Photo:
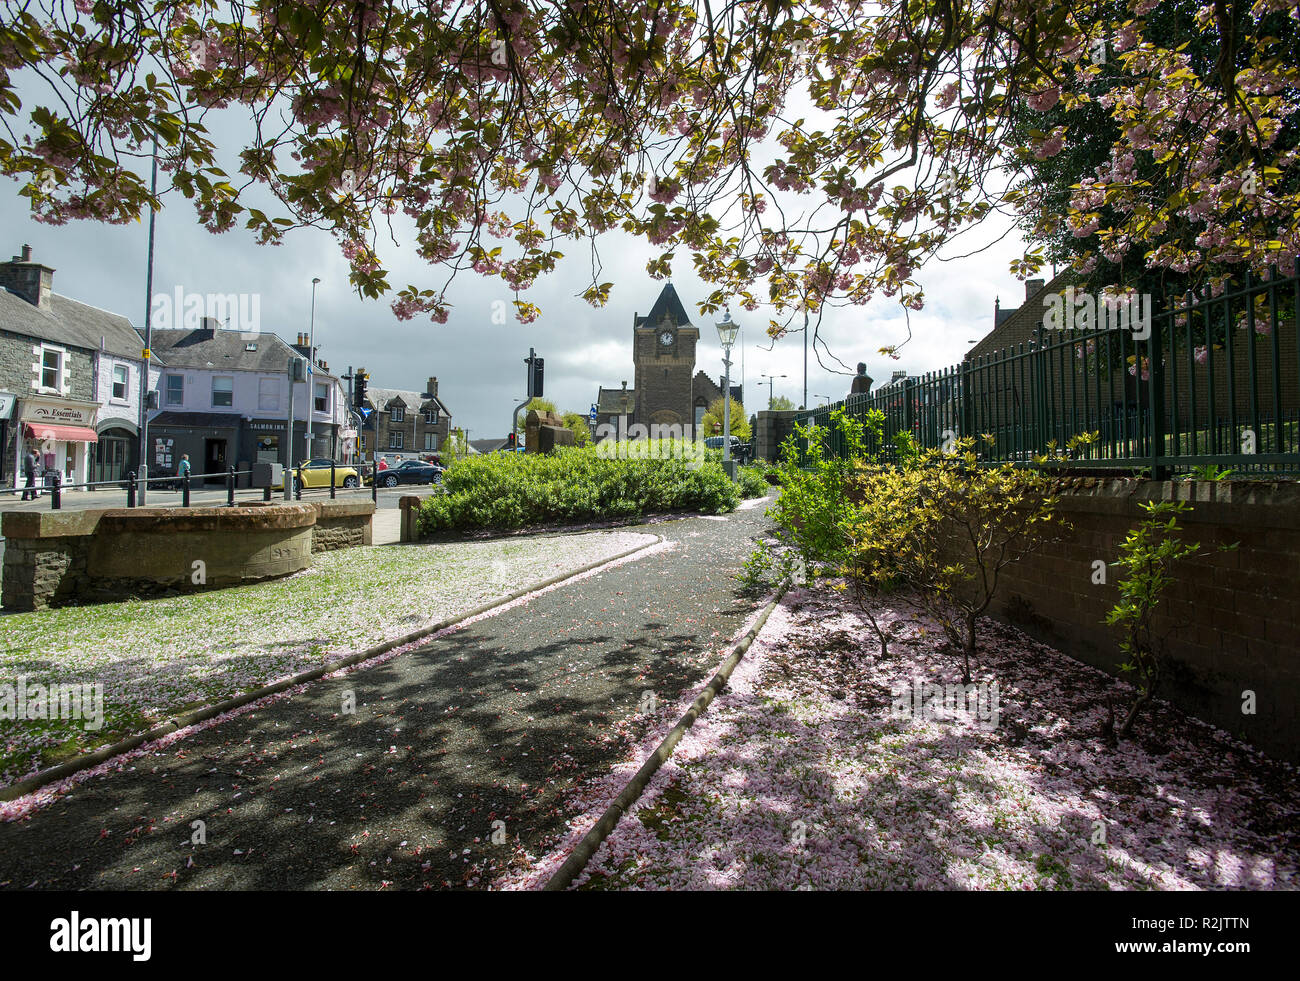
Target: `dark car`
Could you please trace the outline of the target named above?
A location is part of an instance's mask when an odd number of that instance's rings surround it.
[[[431,484],[440,483],[443,467],[414,460],[408,460],[395,467],[380,471],[378,478],[380,486],[393,487],[403,484]]]

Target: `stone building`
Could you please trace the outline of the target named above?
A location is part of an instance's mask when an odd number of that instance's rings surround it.
[[[362,429],[362,452],[368,459],[372,449],[378,453],[396,453],[409,458],[417,458],[440,453],[451,429],[451,413],[439,397],[437,376],[429,376],[424,393],[405,390],[369,387],[366,402],[372,410]]]
[[[138,466],[141,374],[144,370],[143,341],[128,319],[52,292],[54,268],[32,258],[31,247],[24,245],[20,254],[0,264],[0,481],[12,486],[21,484],[23,454],[28,444],[37,449],[43,469],[57,471],[65,484],[120,480]],[[157,364],[151,370],[151,383],[157,379]]]
[[[683,434],[689,431],[693,436],[711,401],[722,396],[721,378],[716,384],[706,372],[696,370],[696,355],[701,329],[693,324],[672,284],[667,283],[647,315],[633,314],[633,356],[634,384],[630,389],[625,381],[621,388],[599,388],[596,402],[596,422],[598,433],[601,426],[625,427],[633,425],[682,427]],[[732,384],[732,397],[742,401],[742,386]]]

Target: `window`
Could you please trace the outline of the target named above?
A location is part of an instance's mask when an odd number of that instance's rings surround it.
[[[276,411],[280,410],[280,378],[259,378],[259,401],[258,406],[259,410]]]
[[[166,405],[182,405],[184,400],[184,376],[171,374],[166,376]]]
[[[423,415],[425,424],[430,425],[436,425],[439,420],[439,414],[437,408],[432,408],[430,409],[425,409]]]
[[[327,383],[315,383],[314,411],[324,413],[329,411],[329,387]]]
[[[395,423],[400,423],[404,421],[404,407],[400,405],[394,405],[390,407],[391,421]]]
[[[427,451],[438,451],[438,434],[434,433],[425,433],[424,448]]]
[[[229,407],[233,405],[233,377],[213,377],[212,382],[212,407]]]
[[[127,367],[122,365],[113,365],[113,377],[112,398],[115,400],[123,401],[127,400],[128,382],[129,376]]]
[[[400,450],[404,448],[404,433],[398,431],[390,433],[390,449],[396,450]]]
[[[58,348],[42,347],[41,374],[41,388],[62,392],[65,366],[66,352]]]

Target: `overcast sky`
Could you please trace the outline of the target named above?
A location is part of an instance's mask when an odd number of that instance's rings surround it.
[[[471,438],[505,435],[514,405],[524,397],[524,360],[531,345],[546,359],[546,395],[562,409],[586,412],[601,386],[633,385],[632,323],[635,312],[647,313],[664,284],[647,276],[644,265],[659,250],[615,232],[599,239],[604,280],[615,284],[609,304],[594,309],[578,296],[589,282],[589,258],[567,258],[526,295],[543,309],[534,324],[518,324],[510,307],[505,325],[492,324],[492,301],[512,299],[504,284],[462,272],[449,294],[456,305],[447,324],[397,320],[386,301],[364,300],[349,288],[347,267],[332,236],[314,229],[295,230],[281,247],[258,246],[242,227],[217,236],[202,228],[188,202],[173,193],[157,220],[153,291],[260,294],[261,328],[292,342],[297,332],[309,330],[312,277],[319,277],[314,330],[323,361],[340,374],[350,365],[367,367],[376,386],[423,391],[426,378],[435,374],[455,425],[468,427]],[[1014,233],[975,257],[931,264],[917,274],[928,298],[924,311],[911,313],[912,338],[895,361],[876,353],[881,346],[899,343],[907,336],[902,313],[895,301],[882,298],[867,306],[827,310],[820,332],[834,354],[850,366],[862,359],[879,385],[896,369],[918,374],[953,364],[992,327],[995,296],[1011,307],[1022,301],[1025,287],[1007,269],[1022,247]],[[34,222],[16,181],[0,181],[0,253],[7,257],[29,243],[36,259],[55,268],[54,291],[125,316],[142,328],[146,311],[147,220],[124,227],[79,223],[51,226]],[[772,347],[764,331],[774,310],[731,311],[745,329],[743,361],[747,411],[766,407],[766,384],[759,395],[760,374],[778,375],[774,392],[801,403],[803,395],[803,339],[794,333]],[[722,354],[711,319],[699,316],[695,303],[708,294],[685,251],[678,252],[672,281],[702,335],[696,365],[718,378]],[[380,251],[392,284],[438,287],[443,279],[414,255],[413,240],[399,230],[397,247],[381,238]],[[850,374],[831,374],[810,350],[808,366],[809,403],[841,398],[848,391]],[[997,238],[1007,227],[990,225],[953,252],[964,252]],[[222,149],[237,151],[239,134],[230,130]],[[219,141],[226,126],[209,125]]]

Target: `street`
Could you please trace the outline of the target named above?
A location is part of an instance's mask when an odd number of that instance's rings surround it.
[[[716,667],[725,644],[754,606],[738,596],[733,578],[766,524],[761,507],[718,518],[690,518],[651,525],[672,547],[549,592],[372,668],[312,684],[304,692],[204,730],[128,765],[125,771],[92,778],[27,820],[0,825],[0,887],[86,889],[405,889],[483,886],[527,851],[535,855],[564,829],[561,801],[577,780],[605,772],[625,744],[619,734],[635,735]],[[355,714],[344,710],[350,692],[355,694]]]

